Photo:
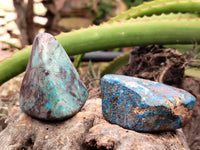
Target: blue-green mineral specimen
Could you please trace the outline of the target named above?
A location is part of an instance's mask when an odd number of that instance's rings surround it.
[[[59,42],[51,35],[47,33],[42,33],[37,35],[34,41],[30,58],[27,66],[25,75],[22,84],[20,92],[20,105],[22,110],[29,115],[35,118],[46,120],[62,120],[71,117],[77,113],[81,108],[84,104],[88,96],[88,92],[86,87],[80,79],[78,74],[65,51]]]
[[[102,97],[102,105],[103,115],[107,121],[121,126],[128,129],[145,132],[154,131],[168,130],[172,130],[183,127],[187,123],[190,118],[192,113],[192,109],[195,102],[195,98],[189,93],[183,90],[172,87],[164,84],[142,79],[120,75],[105,75],[102,79],[101,85]]]

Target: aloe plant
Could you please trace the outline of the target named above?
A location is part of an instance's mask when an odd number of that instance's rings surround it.
[[[112,19],[107,23],[102,24],[98,26],[92,26],[88,28],[74,31],[67,33],[63,33],[57,36],[56,37],[65,49],[68,55],[73,55],[82,54],[87,52],[107,49],[131,46],[138,46],[152,44],[190,44],[196,42],[200,42],[200,19],[198,18],[196,13],[200,12],[200,0],[178,0],[174,1],[170,0],[167,1],[159,0],[147,3],[145,3],[137,7],[133,8],[122,14]],[[14,54],[11,57],[0,62],[0,84],[1,84],[13,77],[24,71],[30,55],[31,45]],[[178,14],[170,14],[166,15],[161,13],[176,13],[181,12]],[[161,14],[163,15],[157,16],[153,16],[153,14]],[[146,15],[150,16],[152,17],[142,17]],[[186,14],[179,14],[181,13],[188,13]],[[136,18],[140,16],[143,18]]]
[[[127,11],[109,20],[108,22],[111,22],[123,20],[127,20],[131,18],[143,17],[144,16],[152,16],[153,14],[158,15],[163,13],[167,14],[172,12],[175,13],[181,12],[184,13],[188,12],[193,13],[197,13],[199,12],[200,4],[199,0],[155,0],[151,2],[145,2],[137,7],[133,7]]]

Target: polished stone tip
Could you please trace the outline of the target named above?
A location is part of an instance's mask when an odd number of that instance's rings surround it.
[[[88,92],[86,87],[80,79],[78,74],[72,63],[61,44],[51,35],[47,33],[39,33],[35,38],[33,44],[31,53],[24,78],[22,82],[20,93],[20,105],[22,110],[29,115],[35,118],[46,120],[62,120],[71,117],[77,113],[81,108],[84,104],[88,96]]]
[[[128,129],[145,132],[153,131],[174,130],[183,127],[187,123],[190,118],[192,113],[192,109],[195,102],[195,98],[191,94],[186,91],[176,88],[160,83],[143,79],[121,75],[105,75],[102,79],[101,85],[102,99],[102,106],[103,114],[106,120],[114,124],[116,124]]]

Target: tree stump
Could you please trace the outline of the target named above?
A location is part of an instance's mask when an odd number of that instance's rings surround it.
[[[20,108],[18,107],[13,108],[10,116],[8,120],[8,125],[0,134],[0,145],[1,149],[5,150],[28,149],[26,150],[34,149],[41,150],[39,149],[47,150],[45,149],[52,150],[56,149],[63,150],[77,150],[100,149],[128,150],[139,149],[154,149],[158,150],[173,149],[181,150],[185,149],[189,149],[184,135],[181,129],[174,131],[165,132],[149,133],[141,133],[125,129],[117,125],[111,124],[103,119],[101,105],[101,101],[100,97],[95,99],[88,99],[85,104],[81,111],[71,118],[67,120],[60,122],[46,122],[34,119],[22,112]]]

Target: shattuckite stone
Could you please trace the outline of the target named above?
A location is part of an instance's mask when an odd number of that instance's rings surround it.
[[[31,55],[27,66],[25,75],[22,84],[20,92],[20,105],[22,110],[29,115],[35,118],[46,120],[62,120],[71,117],[77,113],[81,108],[84,104],[88,96],[88,92],[86,87],[80,79],[78,74],[72,63],[61,44],[51,35],[47,33],[41,33],[36,36],[33,43]]]
[[[176,88],[160,83],[143,79],[121,75],[105,75],[102,79],[101,85],[102,99],[102,105],[103,115],[106,120],[113,124],[116,124],[125,128],[137,131],[147,132],[152,131],[172,130],[177,129],[183,127],[187,123],[190,118],[192,113],[192,109],[195,102],[195,98],[189,93],[183,90]]]

